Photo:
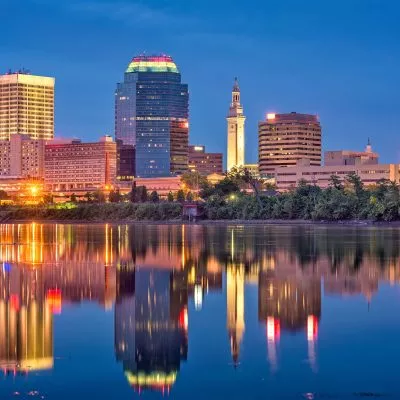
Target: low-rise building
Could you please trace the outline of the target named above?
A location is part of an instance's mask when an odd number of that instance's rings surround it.
[[[375,184],[384,179],[400,183],[400,164],[375,164],[371,165],[367,164],[347,165],[310,166],[307,160],[303,160],[294,167],[281,167],[276,169],[275,174],[277,189],[281,191],[289,190],[297,185],[300,180],[305,180],[322,188],[326,188],[330,185],[332,175],[338,176],[341,181],[345,180],[346,176],[353,173],[357,174],[366,186]]]
[[[205,146],[201,145],[189,145],[189,155],[188,170],[194,172],[198,172],[202,175],[206,176],[214,173],[219,174],[223,174],[223,157],[222,153],[207,153]]]
[[[360,152],[344,150],[334,151],[326,151],[324,155],[324,166],[350,165],[375,165],[379,163],[379,155],[372,151],[372,147],[369,141],[364,152]]]
[[[45,187],[47,191],[54,192],[60,192],[75,193],[80,191],[107,190],[111,188],[116,182],[116,159],[117,153],[116,144],[110,136],[104,136],[97,142],[87,143],[83,143],[79,140],[72,140],[68,142],[52,144],[47,144],[45,148]]]
[[[160,196],[165,197],[171,192],[175,193],[183,188],[180,176],[172,176],[170,177],[148,178],[135,178],[134,183],[137,187],[141,186],[145,186],[148,192],[156,191]]]

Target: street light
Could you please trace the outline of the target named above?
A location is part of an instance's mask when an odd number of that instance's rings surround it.
[[[32,186],[30,189],[32,195],[34,198],[37,194],[39,190],[40,189],[36,186]]]

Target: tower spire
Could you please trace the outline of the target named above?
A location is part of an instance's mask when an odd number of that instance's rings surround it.
[[[238,79],[239,78],[235,77],[234,80],[233,92],[240,92],[240,89]]]
[[[239,167],[245,165],[244,157],[245,137],[245,131],[244,126],[246,118],[243,113],[243,108],[240,101],[240,89],[237,76],[235,77],[232,92],[232,100],[227,118],[228,128],[227,162],[227,171],[231,170],[234,166]]]

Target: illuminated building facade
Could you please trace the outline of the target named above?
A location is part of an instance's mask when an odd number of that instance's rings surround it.
[[[259,141],[259,168],[261,176],[272,175],[277,167],[288,167],[295,166],[299,160],[308,159],[311,166],[321,166],[321,125],[316,115],[300,114],[294,112],[287,114],[267,114],[266,120],[259,123],[258,129]]]
[[[31,75],[23,71],[4,75],[0,75],[0,140],[9,140],[13,134],[19,134],[27,135],[33,139],[40,139],[51,140],[54,136],[54,86],[55,82],[54,78]]]
[[[230,171],[234,166],[239,167],[245,165],[245,122],[246,118],[243,113],[243,108],[240,102],[240,90],[238,81],[235,77],[235,81],[232,92],[232,100],[227,118],[227,170]]]
[[[43,178],[44,174],[44,157],[45,141],[41,139],[38,140],[30,139],[28,135],[15,134],[10,136],[10,140],[0,140],[0,176],[6,176],[30,178]]]
[[[189,148],[189,170],[193,172],[197,172],[202,175],[219,174],[223,174],[223,157],[222,153],[207,153],[204,145],[190,145]]]
[[[171,56],[140,56],[134,57],[125,72],[124,82],[117,84],[115,95],[115,136],[117,140],[121,140],[123,144],[136,146],[136,153],[135,169],[137,177],[163,177],[180,174],[187,170],[188,162],[189,112],[189,104],[188,85],[181,83],[181,75]]]
[[[117,151],[116,144],[109,135],[101,138],[99,142],[89,143],[81,143],[80,140],[73,140],[68,143],[56,144],[47,144],[45,147],[45,186],[46,190],[54,192],[73,192],[93,190],[106,190],[116,183],[116,165]]]

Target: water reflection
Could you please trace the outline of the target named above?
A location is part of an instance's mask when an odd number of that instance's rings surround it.
[[[361,293],[369,306],[381,283],[397,284],[400,278],[399,259],[399,231],[389,229],[344,229],[317,227],[250,227],[186,226],[68,225],[17,224],[0,226],[0,365],[5,374],[26,374],[30,372],[54,368],[53,341],[53,316],[62,314],[64,305],[72,303],[95,302],[106,309],[114,310],[114,344],[116,361],[120,363],[127,381],[135,391],[154,390],[167,394],[176,381],[180,369],[190,353],[188,328],[190,324],[189,304],[192,300],[196,311],[201,311],[209,293],[226,291],[226,319],[227,341],[234,369],[240,365],[242,344],[246,333],[245,297],[246,285],[258,285],[258,322],[265,327],[265,342],[271,373],[278,370],[280,338],[284,333],[305,335],[308,361],[311,371],[318,372],[318,354],[317,347],[319,328],[323,313],[321,296],[350,296]]]

